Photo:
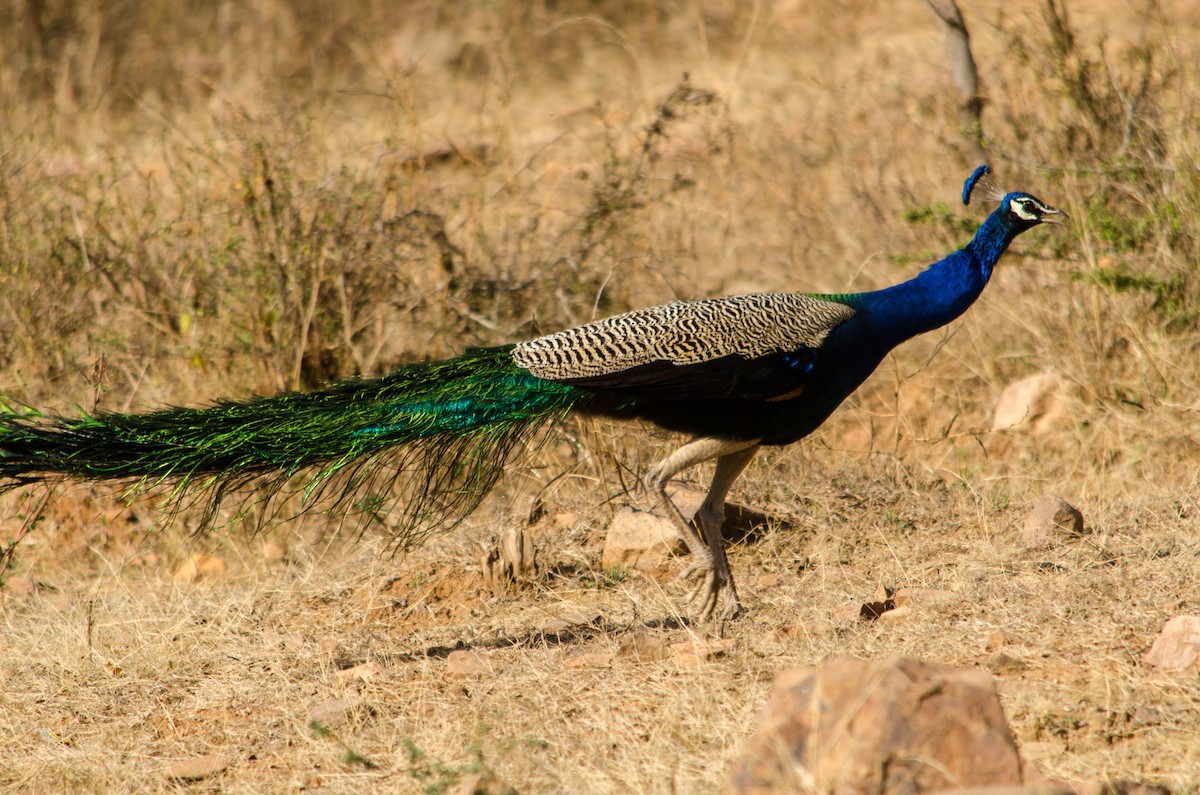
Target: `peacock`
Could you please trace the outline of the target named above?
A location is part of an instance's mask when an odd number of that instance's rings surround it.
[[[210,519],[228,494],[250,492],[267,504],[282,489],[300,490],[308,507],[332,497],[332,504],[373,508],[381,481],[396,489],[404,521],[394,525],[398,543],[411,543],[462,520],[496,484],[509,462],[545,429],[571,414],[646,421],[690,439],[644,473],[643,486],[665,511],[692,557],[681,577],[695,582],[690,599],[701,598],[700,616],[733,617],[741,608],[721,534],[726,497],[760,447],[788,445],[814,432],[900,342],[951,323],[978,298],[1008,245],[1021,233],[1044,222],[1060,222],[1066,214],[1025,192],[999,192],[984,165],[966,179],[961,199],[968,205],[973,192],[999,203],[967,244],[906,282],[878,291],[847,294],[759,293],[670,303],[629,312],[515,344],[469,350],[448,360],[406,365],[382,377],[344,381],[323,389],[132,414],[98,412],[73,418],[12,410],[0,418],[0,490],[60,478],[127,482],[132,493],[164,487],[175,504],[186,495],[204,495]],[[682,515],[664,489],[673,476],[714,459],[714,478],[694,520]]]

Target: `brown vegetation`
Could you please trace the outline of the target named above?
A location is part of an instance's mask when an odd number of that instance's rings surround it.
[[[999,180],[1069,211],[1071,226],[1024,235],[964,321],[905,347],[811,440],[756,460],[735,494],[789,526],[746,541],[731,554],[749,615],[728,627],[736,643],[693,664],[615,653],[645,632],[658,647],[700,639],[671,582],[600,566],[603,528],[635,477],[669,440],[645,428],[573,423],[463,526],[399,560],[387,557],[385,533],[340,534],[336,517],[305,515],[250,536],[238,525],[200,537],[188,509],[164,518],[151,497],[124,504],[112,488],[71,485],[4,496],[0,537],[0,789],[54,791],[164,791],[202,767],[201,786],[230,791],[450,791],[474,772],[523,792],[691,792],[719,790],[778,669],[844,655],[986,665],[1003,637],[1000,695],[1023,753],[1056,779],[1139,778],[1194,791],[1200,781],[1200,688],[1195,675],[1154,672],[1141,659],[1168,618],[1200,611],[1197,465],[1200,460],[1200,169],[1200,22],[1191,2],[991,1],[964,7],[982,82],[984,142]],[[297,388],[554,329],[668,299],[768,289],[840,292],[894,284],[965,241],[985,211],[957,205],[977,142],[963,132],[938,22],[921,3],[777,2],[451,4],[427,2],[21,2],[0,8],[0,396],[47,411],[135,410]],[[991,409],[1006,384],[1046,371],[1070,385],[1051,420],[992,431]],[[524,522],[537,545],[537,573],[506,591],[484,586],[480,546]],[[896,621],[842,622],[838,612],[869,599],[880,583],[958,593]],[[1051,489],[1082,510],[1087,531],[1034,550],[1019,541],[1026,514]],[[477,652],[479,672],[448,676],[446,657],[459,646]],[[225,561],[226,570],[172,579],[197,553]]]

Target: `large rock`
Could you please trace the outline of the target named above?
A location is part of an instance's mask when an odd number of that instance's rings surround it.
[[[1037,435],[1051,430],[1069,415],[1069,405],[1073,390],[1071,383],[1054,373],[1041,373],[1011,383],[1002,390],[994,409],[992,423],[992,430],[1017,429],[1030,430]]]
[[[1008,786],[1046,783],[1040,775],[1027,776],[990,676],[976,669],[958,669],[907,658],[866,662],[842,657],[821,666],[787,670],[777,676],[771,698],[758,719],[758,730],[747,742],[732,771],[731,790],[739,795],[763,795],[782,792],[840,793],[844,792],[919,793],[951,788]]]
[[[1200,667],[1200,616],[1180,615],[1169,620],[1145,657],[1146,664],[1168,671],[1183,671]]]
[[[620,568],[631,568],[649,572],[666,572],[672,557],[685,552],[685,547],[671,522],[658,514],[629,507],[624,507],[616,512],[607,530],[602,556],[602,565],[605,571]]]

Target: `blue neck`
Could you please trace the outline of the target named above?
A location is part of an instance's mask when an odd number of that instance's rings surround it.
[[[966,246],[932,265],[913,279],[886,289],[858,295],[852,304],[866,311],[868,323],[889,347],[917,335],[940,327],[959,317],[979,296],[989,280],[995,265],[1015,237],[1023,230],[1008,223],[1003,212],[998,209],[989,216]]]

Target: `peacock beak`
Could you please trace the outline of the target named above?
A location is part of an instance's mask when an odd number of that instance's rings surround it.
[[[1052,207],[1046,206],[1045,210],[1042,214],[1040,219],[1041,223],[1062,224],[1070,217],[1066,212]]]

